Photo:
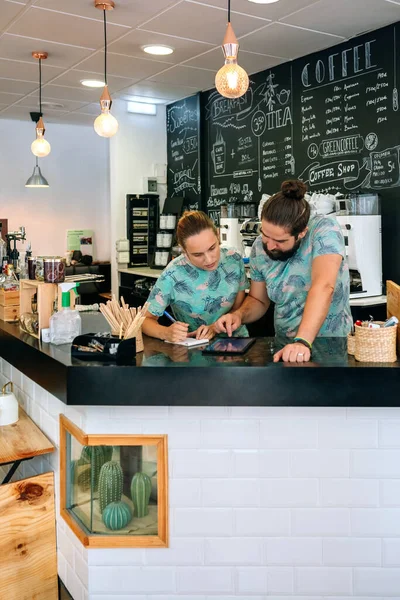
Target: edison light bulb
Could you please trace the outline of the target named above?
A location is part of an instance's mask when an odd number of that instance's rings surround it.
[[[106,137],[111,137],[117,133],[118,129],[118,122],[116,118],[110,114],[108,110],[106,110],[97,117],[94,122],[94,127],[95,131],[99,136]]]
[[[245,70],[237,64],[236,60],[226,60],[224,65],[217,73],[215,79],[215,84],[218,91],[224,97],[233,99],[238,98],[245,94],[249,86],[249,78]]]
[[[43,157],[47,156],[50,152],[51,151],[51,147],[48,141],[41,136],[39,136],[34,140],[31,145],[31,150],[34,155],[38,157]]]

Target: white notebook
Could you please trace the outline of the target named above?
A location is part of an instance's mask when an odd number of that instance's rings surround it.
[[[187,338],[185,340],[178,342],[172,342],[165,340],[166,344],[167,343],[178,345],[182,345],[187,347],[191,347],[208,344],[209,343],[209,339],[205,338],[203,339]]]

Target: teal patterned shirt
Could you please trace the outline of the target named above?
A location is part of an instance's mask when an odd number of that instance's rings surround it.
[[[184,254],[177,257],[163,270],[148,298],[150,313],[156,316],[161,316],[167,307],[171,306],[176,319],[189,324],[189,332],[195,331],[199,326],[212,324],[220,317],[230,311],[239,291],[243,291],[248,287],[243,260],[239,253],[233,249],[222,247],[220,259],[217,269],[210,271],[200,269],[191,264]],[[235,337],[248,337],[246,326],[241,326],[235,333]]]
[[[316,216],[310,218],[307,233],[295,255],[286,261],[279,261],[270,259],[263,249],[261,236],[257,238],[252,247],[250,263],[250,274],[253,281],[266,283],[267,292],[269,297],[275,304],[274,318],[276,335],[296,336],[302,317],[308,292],[311,286],[312,263],[315,257],[330,254],[340,254],[343,258],[339,271],[332,300],[328,314],[319,332],[317,337],[340,337],[345,336],[351,331],[352,321],[349,302],[350,286],[348,263],[345,259],[345,246],[341,229],[336,219],[326,216]]]

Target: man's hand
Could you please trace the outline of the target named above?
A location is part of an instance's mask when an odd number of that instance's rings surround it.
[[[211,339],[216,336],[216,331],[214,325],[216,324],[213,324],[209,325],[202,325],[196,330],[188,334],[188,337],[194,337],[197,339]]]
[[[184,340],[188,337],[188,330],[189,324],[177,321],[170,326],[166,328],[166,333],[165,340],[173,343],[180,342]]]
[[[311,353],[309,349],[304,345],[300,343],[292,343],[286,345],[283,349],[279,350],[274,356],[274,362],[278,362],[281,360],[284,362],[297,363],[301,363],[310,361]]]
[[[215,329],[217,333],[227,333],[228,336],[231,337],[233,332],[239,328],[242,323],[241,318],[239,314],[235,312],[229,313],[224,315],[217,320],[214,324]]]

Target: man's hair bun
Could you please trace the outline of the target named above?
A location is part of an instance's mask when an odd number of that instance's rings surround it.
[[[284,197],[292,199],[299,201],[303,199],[307,191],[306,185],[300,180],[286,180],[281,185],[281,191]]]

